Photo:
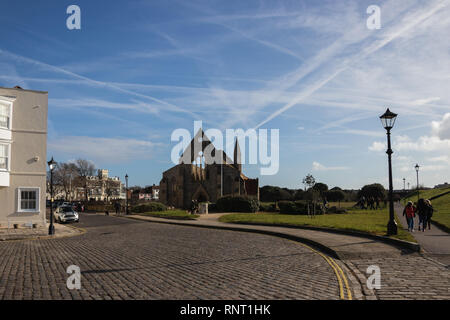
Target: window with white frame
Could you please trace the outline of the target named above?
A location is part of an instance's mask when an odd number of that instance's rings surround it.
[[[35,212],[39,211],[39,207],[40,189],[38,188],[19,188],[18,191],[18,211],[21,212]]]
[[[0,128],[9,129],[10,129],[10,119],[11,107],[10,103],[6,103],[2,101],[0,101]]]
[[[9,145],[7,144],[0,144],[0,170],[8,170],[9,150]]]

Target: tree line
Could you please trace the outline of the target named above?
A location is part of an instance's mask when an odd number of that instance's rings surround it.
[[[88,160],[82,159],[78,159],[72,162],[58,162],[53,172],[53,182],[54,194],[64,194],[65,200],[72,201],[73,192],[77,188],[83,188],[85,201],[89,201],[89,195],[88,193],[89,185],[87,177],[95,175],[96,170],[95,165]],[[109,181],[105,181],[105,193],[108,197],[112,196],[115,186],[113,182]],[[47,188],[50,192],[50,171],[47,174]]]
[[[297,200],[305,200],[314,201],[325,200],[330,202],[353,201],[357,201],[363,197],[368,198],[377,198],[383,201],[388,197],[385,189],[381,184],[377,183],[365,185],[359,190],[344,190],[337,186],[330,189],[327,184],[320,182],[316,182],[315,178],[310,173],[301,181],[305,188],[294,189],[284,188],[276,186],[265,186],[260,188],[260,201],[265,202],[270,202],[286,200],[292,201]]]

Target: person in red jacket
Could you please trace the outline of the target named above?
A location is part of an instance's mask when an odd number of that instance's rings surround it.
[[[414,232],[414,220],[416,209],[411,201],[409,201],[405,207],[403,211],[403,216],[407,216],[406,217],[408,227],[408,231]]]

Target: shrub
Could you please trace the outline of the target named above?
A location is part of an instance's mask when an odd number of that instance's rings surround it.
[[[280,201],[278,202],[278,206],[280,209],[280,213],[294,214],[298,214],[298,207],[297,207],[295,202],[291,201]]]
[[[283,200],[292,200],[293,196],[292,192],[294,191],[289,189],[272,186],[265,186],[261,188],[260,189],[260,200],[266,202],[278,201]]]
[[[278,202],[278,206],[280,209],[280,213],[291,214],[298,214],[307,215],[308,213],[308,202],[306,201],[280,201]],[[319,203],[316,203],[315,206],[315,215],[319,215],[324,213],[322,207]],[[313,210],[312,204],[310,202],[310,210]]]
[[[274,203],[260,203],[259,207],[259,211],[268,212],[275,212],[277,211],[276,204]]]
[[[208,206],[208,212],[210,213],[214,213],[218,212],[218,211],[216,203],[209,203]]]
[[[256,212],[259,208],[259,204],[258,200],[252,198],[241,196],[225,196],[218,199],[216,204],[218,212]]]
[[[167,210],[167,208],[164,204],[157,202],[150,202],[152,203],[143,204],[135,206],[131,208],[131,212],[136,213],[152,212],[159,211],[163,211]]]

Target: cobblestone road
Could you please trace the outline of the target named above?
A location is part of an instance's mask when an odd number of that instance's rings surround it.
[[[119,218],[84,214],[78,226],[86,229],[87,233],[75,237],[46,240],[0,242],[0,299],[339,299],[339,287],[335,273],[322,257],[303,246],[290,241],[274,237],[247,233],[148,223]],[[82,269],[81,290],[69,290],[66,286],[67,275],[66,268],[70,265],[77,265]]]

